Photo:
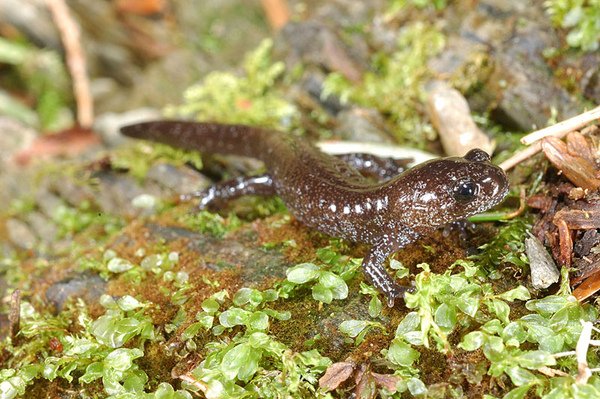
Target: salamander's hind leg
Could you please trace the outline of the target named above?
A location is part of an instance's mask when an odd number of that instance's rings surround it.
[[[200,198],[199,209],[217,209],[223,207],[226,202],[233,199],[238,198],[244,195],[253,195],[270,196],[276,194],[271,176],[267,174],[263,175],[255,176],[244,176],[240,177],[216,184],[206,189],[195,192],[182,196],[182,200],[188,200],[195,197]]]
[[[388,307],[393,307],[395,299],[399,297],[403,297],[405,292],[411,292],[414,288],[407,286],[402,286],[396,283],[390,275],[386,271],[383,265],[388,256],[407,244],[417,238],[417,234],[411,230],[404,228],[398,234],[390,235],[385,235],[382,239],[375,243],[363,261],[362,265],[363,271],[370,283],[374,285],[377,290],[384,294],[387,298]]]
[[[400,159],[384,157],[380,157],[375,155],[364,153],[351,153],[349,154],[345,154],[337,155],[337,157],[356,169],[365,176],[374,178],[378,180],[386,180],[399,174],[408,169],[408,164],[413,160],[409,159]]]

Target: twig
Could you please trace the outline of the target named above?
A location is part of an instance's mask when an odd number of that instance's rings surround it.
[[[581,321],[582,327],[582,331],[576,346],[576,357],[578,365],[578,374],[576,378],[576,383],[581,385],[586,384],[592,373],[588,365],[587,358],[587,354],[589,346],[592,330],[592,322],[587,322]]]
[[[598,107],[548,127],[533,132],[521,138],[521,143],[528,145],[548,136],[562,137],[568,133],[578,129],[600,118],[600,105]]]
[[[77,110],[77,120],[79,125],[84,128],[90,128],[93,122],[93,104],[88,77],[86,71],[86,62],[80,39],[80,31],[78,26],[72,17],[64,0],[46,0],[47,5],[52,14],[55,23],[60,33],[65,50],[65,54],[67,64],[73,83],[73,87]]]
[[[499,165],[504,171],[508,170],[541,151],[541,142],[538,141],[533,143],[532,145],[516,153],[511,157],[503,162]],[[561,129],[558,129],[550,134],[546,134],[546,136],[550,135],[558,138],[562,138],[578,128],[591,121],[589,121],[570,130]],[[597,126],[591,125],[581,130],[581,134],[589,134],[597,130]],[[572,118],[561,123],[570,121],[576,118]],[[600,118],[600,115],[596,115],[596,119]],[[558,125],[554,125],[548,128],[552,128]],[[589,112],[599,109],[599,107]],[[538,132],[534,132],[533,134]]]
[[[521,151],[514,153],[513,156],[501,163],[500,163],[499,167],[506,171],[512,168],[518,164],[531,157],[541,151],[541,143],[537,142]]]
[[[203,392],[207,392],[208,388],[207,384],[199,380],[198,380],[190,374],[183,374],[178,377],[178,378],[197,388]]]
[[[290,19],[290,13],[287,2],[286,0],[262,0],[261,3],[270,25],[276,32],[283,27]]]
[[[9,314],[10,336],[13,341],[14,342],[20,329],[20,314],[21,292],[18,288],[11,294],[10,310]]]
[[[568,376],[569,374],[561,370],[551,368],[546,366],[541,366],[537,371],[549,377],[562,376]]]
[[[519,194],[519,208],[514,211],[509,213],[504,216],[503,220],[509,220],[515,218],[519,216],[525,211],[526,205],[526,195],[525,188],[521,186]]]

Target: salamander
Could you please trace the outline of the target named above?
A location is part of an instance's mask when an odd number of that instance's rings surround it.
[[[395,298],[401,297],[410,287],[398,285],[385,271],[384,262],[390,254],[445,224],[474,215],[498,204],[508,194],[508,180],[503,170],[491,163],[489,155],[480,149],[471,150],[463,157],[438,158],[418,165],[386,180],[377,182],[363,176],[360,171],[342,159],[323,153],[305,139],[275,131],[251,126],[183,121],[153,121],[126,126],[120,129],[125,136],[159,142],[175,147],[209,153],[231,154],[256,158],[264,162],[268,173],[260,176],[242,177],[217,184],[200,193],[200,208],[219,206],[225,201],[247,194],[264,195],[279,195],[292,215],[306,225],[329,235],[372,245],[362,264],[364,275],[386,297],[389,307],[393,306]],[[372,168],[373,162],[365,162],[368,166]]]

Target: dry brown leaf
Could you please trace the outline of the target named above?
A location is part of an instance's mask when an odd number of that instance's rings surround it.
[[[555,167],[562,171],[567,179],[577,186],[587,190],[594,191],[600,187],[600,180],[596,178],[596,169],[594,164],[579,156],[574,156],[569,153],[567,149],[567,145],[562,141],[554,137],[547,137],[542,140],[542,149],[546,156]]]
[[[389,392],[392,393],[396,392],[397,388],[397,384],[401,381],[401,377],[396,376],[391,374],[381,374],[373,372],[372,371],[372,375],[377,385],[383,388]]]
[[[571,257],[572,253],[573,245],[571,234],[569,228],[564,220],[555,220],[554,223],[558,228],[559,236],[559,247],[560,251],[558,261],[561,266],[570,266],[571,262]]]
[[[595,160],[593,154],[593,152],[588,141],[586,140],[585,136],[580,133],[576,131],[568,134],[566,138],[567,148],[570,155],[583,158],[592,164],[594,164]]]
[[[31,146],[21,151],[15,155],[15,161],[23,166],[28,163],[33,159],[41,157],[64,156],[66,155],[71,156],[79,154],[91,147],[101,143],[99,136],[90,130],[76,127],[56,133],[38,137],[33,142]]]
[[[326,391],[331,391],[337,389],[339,386],[350,378],[354,372],[356,365],[352,362],[338,362],[334,363],[328,367],[325,373],[319,380],[319,386]]]
[[[378,391],[377,388],[376,383],[370,371],[370,368],[367,364],[363,363],[360,368],[357,372],[355,377],[356,385],[354,392],[356,398],[361,399],[375,399]]]
[[[577,287],[573,291],[573,295],[578,301],[582,301],[586,299],[600,290],[600,270],[599,272],[594,273],[588,277]]]
[[[600,228],[600,209],[596,210],[563,209],[563,208],[555,214],[553,222],[558,226],[559,221],[564,221],[567,227],[574,230],[583,230]]]

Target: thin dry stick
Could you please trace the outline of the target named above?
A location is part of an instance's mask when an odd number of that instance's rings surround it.
[[[21,296],[21,292],[18,288],[11,294],[11,300],[9,317],[10,331],[9,331],[11,339],[15,340],[20,330],[20,312]]]
[[[576,384],[586,384],[592,373],[588,365],[587,359],[587,355],[589,347],[591,337],[592,327],[592,322],[587,322],[581,321],[582,327],[581,334],[576,346],[576,357],[578,365],[578,374],[576,378]]]
[[[88,77],[86,71],[86,62],[80,39],[80,31],[78,26],[72,17],[64,0],[46,0],[47,5],[51,12],[55,23],[60,33],[65,50],[67,64],[72,80],[77,109],[77,120],[79,125],[84,128],[90,128],[93,122],[93,104]]]
[[[194,377],[188,373],[189,374],[184,374],[179,376],[178,378],[186,382],[191,385],[196,387],[203,392],[206,392],[208,389],[207,385],[203,382],[198,380]]]
[[[500,163],[499,167],[506,171],[510,169],[520,163],[538,153],[541,149],[541,143],[537,142],[521,151],[517,152],[512,156],[508,159],[501,163]]]
[[[541,151],[541,142],[535,142],[529,147],[516,153],[511,157],[503,162],[499,166],[505,171],[510,169],[525,160],[531,157]],[[566,130],[563,126],[560,130],[558,129],[550,134],[549,135],[559,138],[562,138],[578,128],[592,121],[587,121],[586,123],[579,125],[571,130]],[[596,125],[591,125],[581,130],[581,134],[590,134],[597,130]],[[599,114],[596,119],[600,118]],[[531,134],[538,134],[535,132]]]
[[[552,136],[561,137],[568,133],[580,128],[595,120],[600,119],[600,106],[596,107],[596,108],[550,126],[531,133],[521,138],[521,143],[528,145],[533,143],[545,137]]]

